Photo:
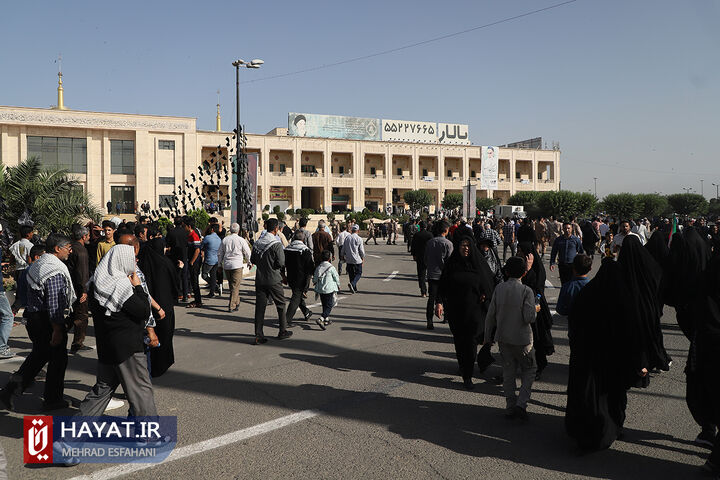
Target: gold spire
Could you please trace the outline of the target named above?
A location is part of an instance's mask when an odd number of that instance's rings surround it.
[[[64,106],[64,93],[62,79],[62,73],[61,62],[62,58],[60,54],[58,59],[59,67],[58,76],[57,99],[57,106],[54,108],[60,110],[64,110],[68,109]]]
[[[221,131],[221,125],[220,106],[220,102],[219,104],[220,96],[220,92],[218,89],[217,93],[218,97],[217,109],[216,120],[216,131],[219,132]]]

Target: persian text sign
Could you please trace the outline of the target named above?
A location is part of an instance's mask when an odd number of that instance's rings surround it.
[[[297,113],[288,113],[288,135],[292,136],[324,138],[332,138],[362,140],[380,140],[380,119],[354,117]]]
[[[438,137],[438,142],[441,144],[449,144],[470,145],[468,125],[462,124],[438,123],[437,133]]]
[[[437,143],[437,127],[435,123],[425,122],[417,122],[394,120],[390,120],[382,119],[382,141],[394,141],[420,143]]]
[[[481,169],[480,188],[483,190],[498,190],[498,175],[499,171],[498,166],[498,148],[491,146],[481,146]]]

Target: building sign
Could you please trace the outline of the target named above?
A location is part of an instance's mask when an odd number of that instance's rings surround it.
[[[488,146],[481,146],[481,169],[480,188],[483,190],[498,190],[498,147]]]
[[[349,195],[332,195],[331,200],[332,204],[340,204],[345,205],[349,203]]]
[[[291,201],[291,193],[288,187],[269,187],[269,199],[272,201]]]
[[[288,113],[288,135],[292,136],[307,137],[348,139],[357,140],[380,140],[380,120],[376,119],[353,117],[296,113]]]
[[[458,124],[438,123],[438,143],[443,144],[470,145],[468,125],[462,124]]]
[[[299,113],[288,113],[288,136],[323,138],[336,138],[340,139],[386,141],[451,145],[470,145],[468,125],[464,124],[407,121],[340,116]]]
[[[393,141],[417,143],[437,143],[437,124],[428,122],[415,122],[383,119],[381,123],[382,127],[382,134],[381,136],[383,141]]]

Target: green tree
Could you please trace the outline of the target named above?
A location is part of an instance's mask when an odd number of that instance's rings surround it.
[[[199,208],[201,209],[195,209],[188,212],[187,211],[187,215],[194,218],[196,227],[202,232],[206,229],[209,222],[210,216],[205,209]]]
[[[31,220],[40,235],[44,236],[54,231],[68,234],[72,224],[86,220],[99,221],[102,216],[100,209],[92,203],[90,195],[84,191],[81,184],[65,169],[44,168],[36,157],[31,157],[17,166],[3,167],[0,176],[0,200],[4,201],[4,207],[0,214],[16,230],[19,225],[18,220]]]
[[[720,202],[718,199],[714,198],[709,201],[708,209],[707,213],[710,215],[716,216],[720,216]]]
[[[167,235],[168,230],[172,228],[173,224],[172,220],[166,217],[160,217],[157,222],[158,226],[159,229],[164,236]]]
[[[605,197],[602,203],[602,207],[606,213],[618,220],[627,220],[637,218],[642,208],[640,201],[636,195],[629,193],[619,193],[617,194],[610,194]]]
[[[412,212],[418,212],[424,208],[430,206],[433,200],[431,195],[428,191],[424,190],[411,190],[404,193],[403,198],[405,202],[409,207]]]
[[[591,215],[596,213],[596,209],[598,202],[596,197],[592,194],[588,192],[576,192],[577,210],[577,215]]]
[[[637,200],[639,204],[639,214],[644,217],[651,218],[662,215],[667,212],[669,204],[665,196],[655,193],[636,194]]]
[[[493,208],[494,206],[498,204],[498,200],[491,198],[476,198],[476,209],[484,212],[488,210]]]
[[[447,210],[455,210],[461,208],[463,205],[463,195],[460,193],[447,193],[442,201],[442,207]]]
[[[537,205],[541,192],[535,191],[520,191],[517,192],[509,198],[508,203],[510,205],[518,205],[523,206],[526,211],[533,207]]]
[[[675,213],[683,215],[688,215],[692,216],[704,214],[708,207],[708,202],[701,194],[684,193],[682,194],[673,194],[668,196],[667,200]]]
[[[578,195],[574,192],[563,190],[559,191],[553,191],[545,192],[538,197],[538,206],[545,216],[553,215],[558,218],[569,219],[579,213],[579,208]]]

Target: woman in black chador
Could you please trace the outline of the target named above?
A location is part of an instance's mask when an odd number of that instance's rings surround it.
[[[138,265],[144,274],[151,297],[158,303],[165,313],[165,318],[156,320],[155,332],[159,341],[159,346],[150,350],[150,368],[152,377],[157,377],[163,374],[174,362],[173,337],[175,325],[174,308],[179,293],[179,281],[177,270],[169,259],[164,255],[165,243],[163,238],[156,232],[149,231],[148,236],[159,235],[151,239],[142,247],[138,256]]]
[[[495,285],[492,272],[483,256],[477,249],[473,238],[469,229],[467,234],[456,235],[455,247],[443,270],[440,280],[436,313],[440,316],[443,312],[452,332],[460,371],[466,388],[472,389],[472,377],[478,344],[482,344],[484,339],[485,318]]]
[[[568,387],[568,396],[565,422],[567,431],[583,449],[607,449],[622,433],[627,403],[627,390],[632,387],[647,387],[649,383],[648,372],[653,369],[669,370],[670,359],[664,348],[659,320],[662,311],[659,296],[661,270],[636,236],[629,236],[624,239],[618,262],[606,258],[594,278],[580,291],[574,302],[569,318],[570,361]],[[615,306],[611,312],[597,307],[608,302]]]

